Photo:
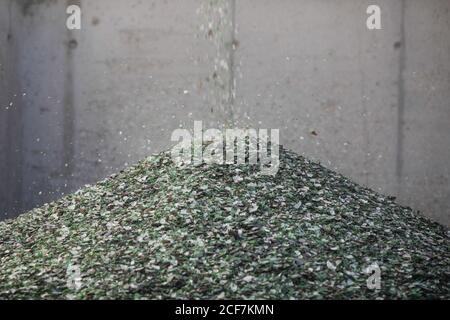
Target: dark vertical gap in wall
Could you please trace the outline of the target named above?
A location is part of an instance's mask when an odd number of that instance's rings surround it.
[[[62,171],[66,180],[66,183],[69,187],[74,167],[74,132],[75,128],[74,119],[75,115],[74,104],[74,81],[73,77],[74,67],[73,61],[74,55],[74,51],[77,47],[77,43],[73,33],[77,31],[67,29],[66,57],[65,76],[65,83],[64,104],[63,108],[64,112],[63,121],[63,152]],[[71,5],[77,5],[81,7],[81,0],[67,0],[67,7]]]
[[[398,78],[397,82],[398,88],[398,98],[397,131],[397,151],[396,166],[397,182],[398,194],[401,194],[401,185],[403,176],[404,164],[404,129],[405,99],[404,76],[406,60],[405,26],[405,22],[406,0],[401,0],[401,6],[400,33],[400,40],[399,61]]]
[[[362,112],[362,122],[363,150],[364,154],[363,171],[363,180],[365,185],[368,186],[369,184],[369,165],[370,157],[369,159],[370,142],[369,131],[367,117],[367,105],[365,93],[366,93],[366,78],[364,60],[365,54],[363,53],[364,43],[364,39],[368,36],[366,28],[358,28],[358,67],[360,79],[360,93]],[[365,12],[363,3],[360,4],[361,12]]]
[[[14,18],[13,9],[13,4],[15,0],[10,0],[8,6],[8,22],[7,61],[6,71],[8,79],[7,92],[9,97],[9,101],[13,102],[13,106],[8,114],[6,134],[6,139],[7,143],[5,152],[7,153],[6,166],[8,170],[6,174],[6,186],[5,190],[9,193],[7,197],[9,203],[5,206],[8,208],[8,217],[12,217],[23,210],[23,191],[22,187],[23,179],[23,130],[22,107],[17,105],[21,97],[17,91],[19,86],[17,66],[18,47],[17,42],[17,37],[13,25]]]
[[[230,50],[229,51],[229,65],[230,69],[229,82],[229,120],[233,125],[234,121],[234,115],[235,93],[235,59],[236,37],[236,0],[230,0],[231,22]]]

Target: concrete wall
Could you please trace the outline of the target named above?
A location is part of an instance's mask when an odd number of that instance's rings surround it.
[[[247,0],[235,1],[236,50],[229,55],[210,41],[205,40],[198,26],[208,22],[208,14],[203,11],[197,12],[202,0],[152,1],[126,0],[2,0],[0,5],[0,48],[0,211],[11,216],[106,176],[147,155],[168,148],[172,131],[179,126],[192,127],[194,120],[202,120],[208,125],[216,125],[224,119],[223,109],[211,108],[212,97],[235,90],[233,116],[238,124],[266,128],[280,128],[282,142],[287,146],[382,192],[399,196],[400,201],[445,224],[450,224],[450,167],[447,162],[450,157],[450,3],[446,0],[383,0],[371,1],[349,0]],[[236,80],[235,88],[220,88],[211,81],[218,56],[232,60],[234,67],[228,76]],[[65,27],[65,7],[73,2],[82,6],[82,30],[69,32]],[[367,5],[377,3],[382,9],[382,30],[370,31],[365,26]],[[225,24],[222,37],[233,37]],[[232,21],[232,7],[226,7],[231,11],[224,15]],[[12,100],[14,107],[6,109]]]
[[[22,196],[21,188],[22,184],[22,176],[21,172],[22,164],[22,150],[21,146],[23,125],[21,103],[22,105],[22,95],[19,82],[19,76],[16,71],[18,60],[16,54],[20,47],[20,42],[12,32],[16,26],[16,12],[12,3],[8,1],[2,1],[0,4],[0,40],[2,45],[0,47],[0,219],[5,216],[18,211]]]

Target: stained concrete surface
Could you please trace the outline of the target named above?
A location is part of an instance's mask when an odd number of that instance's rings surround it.
[[[236,2],[236,50],[233,55],[236,86],[234,117],[238,124],[264,128],[279,128],[283,144],[384,193],[396,195],[401,202],[444,224],[450,224],[450,165],[450,2],[446,0],[376,0],[382,11],[382,30],[368,30],[365,25],[367,7],[373,1],[341,0],[245,0]],[[198,30],[201,19],[196,11],[202,0],[154,1],[122,0],[70,1],[2,0],[0,4],[0,154],[0,211],[3,217],[10,217],[74,190],[87,183],[92,183],[150,154],[168,148],[171,132],[180,126],[192,128],[194,120],[204,120],[205,126],[217,124],[220,115],[208,103],[208,80],[214,67],[215,50]],[[82,30],[69,31],[65,26],[66,6],[76,2],[82,7]]]

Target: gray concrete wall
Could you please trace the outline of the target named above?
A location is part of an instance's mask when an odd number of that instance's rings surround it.
[[[233,75],[236,79],[234,116],[238,124],[266,128],[280,128],[281,138],[285,145],[384,193],[397,195],[402,202],[445,224],[450,224],[450,167],[447,161],[450,157],[450,6],[449,0],[383,0],[371,1],[349,0],[244,0],[236,2],[235,15],[237,28]],[[123,0],[1,0],[0,6],[0,76],[0,210],[11,216],[106,176],[147,155],[168,148],[172,131],[180,126],[191,128],[194,120],[203,120],[208,125],[214,125],[223,120],[223,111],[211,107],[211,92],[224,94],[231,88],[214,88],[211,81],[217,53],[213,44],[205,40],[198,28],[208,18],[196,12],[202,0],[155,1]],[[68,31],[65,27],[65,8],[71,2],[82,6],[82,31]],[[382,30],[370,31],[365,27],[368,4],[378,4],[382,9]],[[13,108],[6,108],[13,101]]]
[[[17,17],[15,9],[11,2],[3,1],[0,4],[0,37],[1,41],[0,52],[0,161],[0,218],[14,213],[19,212],[22,195],[21,189],[22,183],[22,176],[21,172],[22,162],[22,147],[21,149],[23,124],[22,117],[22,110],[20,106],[22,103],[22,96],[19,81],[19,76],[16,71],[17,63],[18,65],[17,53],[20,47],[20,42],[13,33],[16,26],[16,19]]]

